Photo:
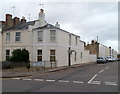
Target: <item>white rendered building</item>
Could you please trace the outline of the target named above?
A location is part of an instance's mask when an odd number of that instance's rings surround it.
[[[89,52],[88,50],[84,50],[84,41],[83,43],[80,39],[80,36],[70,33],[67,31],[63,30],[60,28],[60,24],[58,22],[54,25],[52,25],[48,23],[45,21],[45,16],[44,11],[45,10],[41,9],[38,18],[38,20],[28,22],[20,24],[16,25],[18,26],[13,26],[12,28],[3,31],[3,45],[2,43],[3,50],[2,57],[3,55],[2,61],[6,61],[11,55],[11,52],[15,49],[19,49],[26,48],[30,53],[30,61],[33,62],[46,62],[46,64],[52,62],[57,62],[57,65],[55,66],[64,66],[83,63],[91,62],[95,62],[96,60],[96,55],[89,54]],[[48,65],[49,67],[49,64]]]

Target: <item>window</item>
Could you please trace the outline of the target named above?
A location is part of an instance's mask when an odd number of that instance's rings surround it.
[[[38,42],[42,42],[43,40],[43,31],[38,31]]]
[[[75,62],[77,58],[77,52],[75,52]]]
[[[50,30],[50,41],[55,41],[56,39],[56,31],[54,30]]]
[[[10,42],[10,33],[6,33],[6,42]]]
[[[71,45],[71,34],[69,34],[69,45]]]
[[[37,61],[42,61],[42,50],[37,50]]]
[[[50,62],[55,62],[56,58],[55,54],[55,50],[50,50]]]
[[[10,57],[10,50],[6,50],[6,61],[8,61]]]
[[[75,37],[76,44],[77,46],[77,37]]]
[[[81,51],[80,58],[82,58],[82,53]]]
[[[20,40],[21,42],[21,32],[16,32],[15,41],[19,42]]]

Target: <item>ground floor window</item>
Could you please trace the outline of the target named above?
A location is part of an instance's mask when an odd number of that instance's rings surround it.
[[[6,50],[6,61],[8,61],[10,57],[10,50]]]
[[[81,51],[80,56],[81,59],[83,55]]]
[[[75,52],[75,58],[74,58],[76,62],[77,56],[77,52]]]
[[[56,51],[52,49],[51,51],[50,49],[50,62],[55,62],[56,60],[56,54],[55,56],[56,52]]]
[[[42,61],[42,50],[37,50],[37,61]]]

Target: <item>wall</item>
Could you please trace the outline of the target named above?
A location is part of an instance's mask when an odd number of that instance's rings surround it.
[[[2,61],[2,35],[1,31],[2,31],[0,27],[0,61]]]
[[[16,31],[7,31],[3,33],[3,52],[2,57],[3,55],[3,61],[7,60],[6,59],[5,55],[6,56],[5,50],[6,51],[8,48],[12,54],[12,52],[15,48],[16,49],[20,49],[25,48],[29,50],[30,54],[30,60],[32,60],[32,39],[33,41],[32,36],[32,32],[27,30],[20,30],[22,31],[18,30]],[[15,32],[21,32],[21,41],[19,42],[15,42]],[[6,42],[6,33],[9,32],[10,32],[10,42]]]

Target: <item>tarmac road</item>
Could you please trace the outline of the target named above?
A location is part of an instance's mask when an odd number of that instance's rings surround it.
[[[72,68],[66,70],[54,72],[51,72],[43,75],[39,75],[32,77],[20,78],[2,79],[3,86],[2,90],[4,91],[2,92],[118,92],[118,62],[109,62],[111,63],[101,64],[93,64],[87,65],[82,67]]]

